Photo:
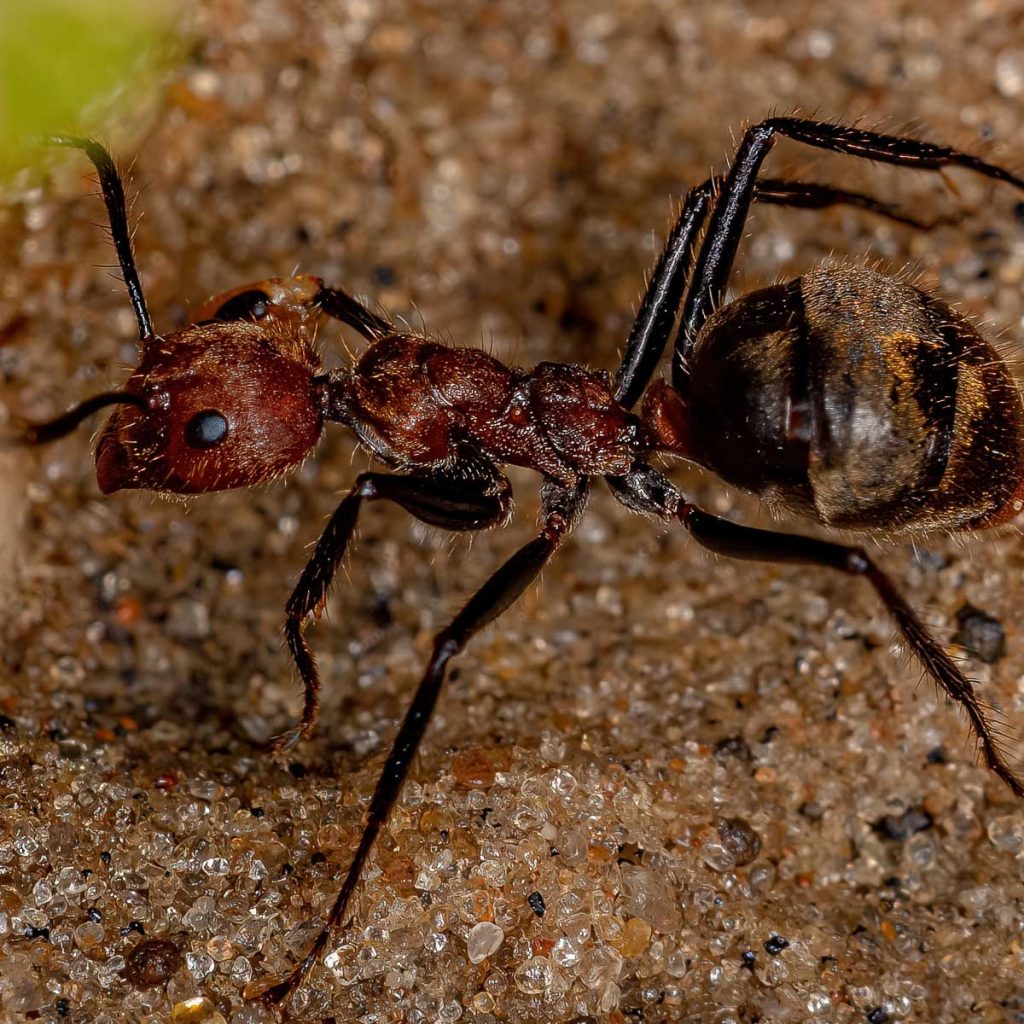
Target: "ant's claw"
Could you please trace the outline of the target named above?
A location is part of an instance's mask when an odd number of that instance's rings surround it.
[[[297,746],[300,741],[306,737],[306,730],[303,725],[299,724],[273,737],[267,745],[267,749],[276,760],[282,760]]]

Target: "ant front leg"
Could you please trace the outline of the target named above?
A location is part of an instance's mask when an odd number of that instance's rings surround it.
[[[765,120],[746,131],[709,221],[686,296],[673,362],[673,386],[685,396],[689,385],[688,360],[701,327],[713,310],[721,303],[752,201],[756,197],[758,175],[765,159],[780,135],[817,148],[879,162],[919,169],[938,170],[947,167],[962,167],[1024,190],[1024,179],[996,165],[957,149],[904,137],[800,118],[779,117]]]
[[[282,1002],[301,985],[307,973],[323,955],[335,930],[341,925],[368,856],[383,825],[387,821],[427,727],[444,681],[448,662],[463,650],[474,635],[508,609],[536,579],[567,534],[572,530],[583,514],[589,493],[589,481],[582,477],[575,485],[565,486],[547,481],[542,490],[543,526],[538,536],[517,551],[475,593],[447,627],[435,636],[431,657],[391,749],[372,798],[364,830],[341,889],[324,926],[305,957],[287,977],[258,995],[264,1003],[275,1004]]]
[[[287,751],[312,732],[318,715],[320,680],[317,662],[304,635],[306,625],[322,613],[332,581],[349,545],[363,501],[390,500],[426,524],[453,531],[474,531],[501,524],[507,519],[511,504],[511,487],[507,479],[495,468],[477,461],[469,471],[478,475],[459,480],[450,475],[414,475],[404,476],[375,473],[363,473],[332,516],[286,605],[285,637],[304,687],[304,707],[300,723],[274,739],[273,748],[276,753]]]

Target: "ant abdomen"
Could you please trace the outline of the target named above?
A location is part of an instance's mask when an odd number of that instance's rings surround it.
[[[905,282],[862,268],[831,266],[742,297],[718,310],[703,326],[692,352],[690,380],[701,382],[681,398],[664,385],[649,392],[646,418],[657,445],[703,464],[725,480],[831,526],[858,529],[969,529],[1008,519],[1020,510],[1024,469],[1024,415],[1020,392],[1005,362],[968,321],[943,302]]]

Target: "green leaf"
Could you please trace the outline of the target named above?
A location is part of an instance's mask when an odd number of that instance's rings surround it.
[[[19,149],[35,137],[56,132],[78,132],[84,129],[87,108],[113,95],[117,89],[148,78],[159,62],[158,54],[168,55],[167,39],[172,37],[169,5],[151,0],[0,0],[0,165],[16,160]]]

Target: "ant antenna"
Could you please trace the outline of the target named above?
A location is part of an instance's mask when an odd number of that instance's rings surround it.
[[[18,439],[22,444],[35,445],[44,444],[68,435],[87,418],[100,409],[113,405],[122,404],[133,405],[145,411],[147,407],[146,399],[141,396],[125,392],[108,392],[95,395],[86,399],[63,414],[49,421],[26,424],[23,435]]]
[[[155,336],[146,304],[132,249],[123,184],[109,151],[99,142],[86,138],[71,136],[51,136],[48,141],[54,145],[82,149],[96,168],[109,219],[111,234],[123,277],[139,325],[140,341],[146,342]]]

